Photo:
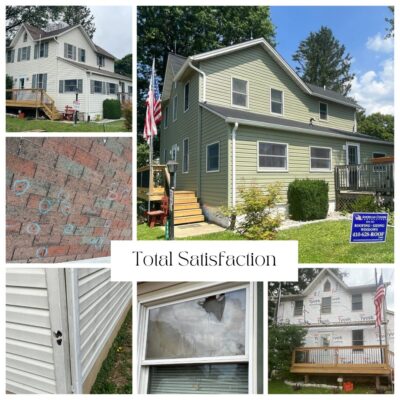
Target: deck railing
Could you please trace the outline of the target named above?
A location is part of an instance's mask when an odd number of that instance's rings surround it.
[[[309,365],[313,365],[315,367],[322,366],[336,367],[353,365],[358,367],[376,365],[388,366],[393,365],[393,353],[388,351],[388,346],[382,345],[372,345],[368,346],[344,346],[322,347],[307,347],[297,348],[293,351],[292,358],[292,367]]]
[[[339,192],[344,191],[358,192],[389,193],[394,193],[394,162],[389,163],[372,163],[352,165],[341,165],[335,167],[335,190]]]
[[[166,188],[169,186],[169,182],[170,180],[168,171],[165,165],[153,165],[152,167],[148,166],[141,167],[137,169],[137,194],[140,199],[159,201],[165,193]]]

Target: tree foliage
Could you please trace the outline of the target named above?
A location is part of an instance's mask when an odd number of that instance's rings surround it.
[[[91,38],[92,38],[95,31],[94,17],[91,13],[90,8],[85,6],[6,6],[6,36],[9,41],[23,23],[27,23],[40,28],[45,28],[49,23],[56,22],[64,22],[69,25],[81,24]]]
[[[355,75],[350,73],[351,61],[350,53],[346,53],[346,48],[334,36],[332,31],[327,27],[322,26],[318,32],[311,32],[306,39],[301,41],[297,50],[291,58],[300,65],[295,69],[305,82],[327,88],[338,92],[344,95],[348,94],[351,88],[351,82]]]
[[[293,325],[278,326],[274,325],[269,327],[268,334],[268,369],[270,374],[274,371],[279,371],[280,374],[289,373],[291,365],[292,354],[295,348],[300,347],[304,345],[305,337],[307,332],[306,329]]]
[[[127,76],[131,77],[132,75],[132,54],[129,54],[118,60],[115,61],[114,69],[116,73]]]
[[[394,37],[394,6],[390,6],[388,7],[392,14],[391,17],[387,18],[385,18],[385,20],[389,25],[390,26],[386,28],[387,33],[386,38],[389,38]]]
[[[137,90],[137,131],[141,138],[145,113],[145,102],[148,86],[148,81],[153,58],[155,58],[158,76],[164,76],[168,55],[171,52],[184,56],[188,56],[248,40],[254,38],[263,37],[275,46],[275,28],[270,19],[270,12],[268,7],[249,6],[238,7],[194,6],[167,7],[163,6],[142,6],[138,8],[137,27],[138,41],[137,45],[138,63]]]
[[[357,112],[357,131],[361,133],[376,137],[383,140],[390,141],[394,141],[394,116],[389,114],[375,113],[366,116],[364,111],[359,111],[361,112]]]

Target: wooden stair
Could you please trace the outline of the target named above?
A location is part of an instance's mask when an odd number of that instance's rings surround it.
[[[42,104],[42,109],[43,111],[50,120],[61,120],[62,118],[62,114],[59,112],[58,111],[53,104],[49,105],[45,104]]]
[[[174,224],[177,225],[192,223],[200,222],[204,222],[205,218],[203,214],[194,191],[175,191],[174,206]]]

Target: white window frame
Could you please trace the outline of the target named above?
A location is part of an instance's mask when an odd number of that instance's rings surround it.
[[[329,120],[329,106],[327,102],[321,102],[320,100],[319,104],[319,108],[318,113],[319,117],[319,121],[324,122],[330,121]],[[326,106],[326,119],[321,118],[321,104],[325,104]]]
[[[21,48],[20,61],[28,61],[28,47],[31,47],[29,46],[25,46]]]
[[[67,45],[66,58],[69,59],[74,60],[74,47],[77,47],[71,44],[67,43]],[[71,54],[69,54],[69,50],[71,49]]]
[[[270,90],[270,113],[274,115],[284,116],[284,92],[283,90],[271,87]],[[272,111],[272,90],[278,91],[282,93],[282,113],[277,113]]]
[[[257,392],[255,365],[257,334],[257,322],[255,317],[256,311],[254,306],[256,298],[256,282],[245,283],[241,282],[229,282],[225,283],[217,282],[187,282],[187,283],[144,294],[138,297],[138,310],[137,371],[138,393],[141,394],[147,393],[149,380],[149,374],[150,366],[157,365],[211,364],[222,363],[248,363],[248,382],[249,394]],[[188,301],[225,292],[225,293],[242,289],[246,290],[245,355],[235,356],[204,357],[173,359],[145,360],[149,311],[154,308]]]
[[[174,123],[177,119],[178,113],[178,95],[175,95],[173,98],[173,121]]]
[[[220,172],[220,150],[221,152],[220,145],[220,141],[215,141],[217,142],[213,142],[206,145],[206,173],[216,173]],[[208,147],[213,145],[217,144],[218,144],[218,169],[216,170],[209,170],[208,167]]]
[[[164,129],[167,129],[168,127],[168,122],[169,122],[168,120],[169,106],[166,106],[164,109],[164,116],[163,125]]]
[[[189,172],[189,153],[190,155],[189,148],[190,143],[189,141],[189,137],[187,137],[183,139],[182,146],[183,151],[182,152],[182,174],[188,174]],[[188,144],[187,151],[187,169],[185,172],[184,168],[185,150],[185,142],[186,140]]]
[[[249,109],[249,105],[250,101],[249,96],[249,87],[250,83],[249,80],[235,76],[231,76],[231,107],[243,109]],[[246,106],[242,106],[233,104],[233,79],[241,80],[246,82]],[[240,93],[238,94],[242,94],[244,93]],[[239,92],[234,92],[237,93]]]
[[[346,165],[349,165],[349,149],[348,151],[349,146],[352,146],[357,147],[357,150],[358,164],[361,163],[360,148],[360,143],[352,142],[346,142]]]
[[[184,113],[185,113],[189,110],[190,106],[189,98],[190,96],[190,81],[187,81],[184,86],[183,95],[183,100],[184,98],[183,105]],[[189,87],[188,92],[187,104],[187,108],[185,108],[186,98],[186,89],[187,85]]]
[[[28,38],[28,33],[25,31],[23,35],[23,43],[27,42]]]
[[[309,164],[310,172],[332,172],[332,149],[331,147],[327,147],[321,146],[311,145],[313,146],[309,146]],[[312,148],[329,149],[330,151],[330,168],[312,168],[312,162],[311,164],[312,158],[317,159],[321,159],[326,160],[326,158],[322,158],[314,157],[311,156],[311,150]]]
[[[262,140],[258,140],[257,143],[257,171],[260,172],[289,172],[289,144],[280,142]],[[285,145],[286,147],[286,168],[266,167],[260,167],[259,160],[259,144],[261,143],[276,144],[281,145]],[[283,157],[281,156],[271,156],[274,157]]]

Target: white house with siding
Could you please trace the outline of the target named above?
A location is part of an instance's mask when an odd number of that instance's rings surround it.
[[[86,268],[74,269],[37,268],[33,269],[11,268],[6,271],[6,387],[7,393],[25,394],[47,394],[90,393],[90,389],[115,337],[131,306],[132,298],[132,284],[128,282],[110,282],[110,269],[90,269]]]
[[[132,95],[132,81],[131,77],[121,75],[114,72],[114,65],[116,58],[110,53],[94,43],[81,25],[58,27],[54,27],[45,30],[23,23],[6,50],[6,74],[12,77],[13,87],[12,96],[8,94],[6,106],[16,108],[37,108],[51,119],[59,119],[61,114],[65,111],[66,106],[73,107],[77,95],[79,102],[79,115],[82,120],[102,118],[103,110],[103,100],[108,99],[119,99],[123,101],[130,100]]]

